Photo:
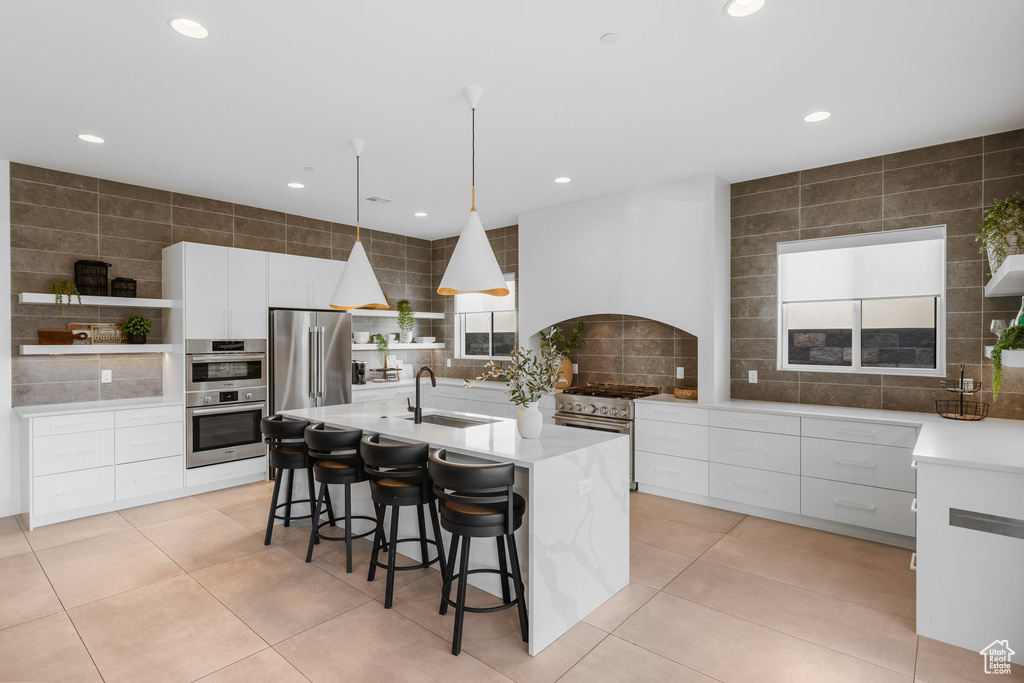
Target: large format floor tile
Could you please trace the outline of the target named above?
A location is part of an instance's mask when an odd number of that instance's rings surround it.
[[[24,554],[0,560],[0,629],[36,619],[62,611],[62,605],[34,554]]]
[[[26,537],[34,550],[38,551],[64,544],[97,537],[131,528],[132,527],[117,511],[39,527],[29,532],[26,519],[18,518]]]
[[[921,636],[918,649],[916,676],[921,683],[991,683],[991,681],[1024,681],[1024,666],[1013,663],[1010,675],[993,675],[984,673],[984,657],[979,653]]]
[[[264,500],[269,505],[272,489],[268,491],[267,487],[260,482],[195,495],[197,499],[213,508],[220,509],[255,500]]]
[[[308,565],[292,554],[277,546],[268,550],[192,572],[193,577],[267,642],[273,644],[326,621],[371,600],[368,596],[313,565]]]
[[[821,646],[664,593],[659,593],[616,630],[614,635],[724,682],[795,683],[828,681],[834,683],[910,683],[912,678]]]
[[[638,583],[630,583],[602,605],[585,617],[584,621],[609,633],[613,631],[655,595],[658,591],[648,586]]]
[[[630,495],[630,507],[632,511],[654,516],[721,533],[727,533],[732,529],[744,518],[743,514],[704,506],[645,493],[636,492]]]
[[[120,510],[119,514],[135,527],[139,527],[210,511],[215,509],[194,497],[190,496],[157,503]]]
[[[261,538],[265,537],[269,513],[270,502],[264,498],[245,502],[221,508],[221,512],[259,534]],[[311,522],[307,519],[292,521],[288,526],[284,526],[281,520],[275,520],[271,539],[273,544],[280,545],[293,542],[301,542],[308,543],[311,531]]]
[[[278,644],[275,649],[313,683],[335,683],[341,676],[350,681],[427,682],[470,681],[474,683],[509,680],[468,653],[453,658],[447,642],[422,628],[394,610],[385,610],[379,602],[372,601]]]
[[[632,540],[630,540],[630,581],[640,583],[656,589],[661,589],[693,562],[693,558]]]
[[[886,667],[910,676],[914,674],[917,640],[913,620],[734,569],[698,560],[666,587],[665,592],[700,604]]]
[[[190,571],[260,551],[265,548],[262,537],[243,525],[215,510],[208,512],[141,527],[140,531],[184,569]]]
[[[698,557],[719,540],[724,533],[713,531],[634,511],[630,513],[630,538],[641,543],[691,557]]]
[[[685,683],[713,683],[713,679],[666,658],[611,635],[606,638],[566,674],[558,683],[634,683],[638,681]]]
[[[66,613],[61,612],[0,631],[0,681],[49,681],[98,683],[102,680],[90,656]]]
[[[778,546],[726,536],[705,554],[701,559],[857,603],[912,619],[915,617],[915,577],[870,569],[827,558],[795,552]]]
[[[69,614],[106,682],[169,681],[190,681],[213,672],[266,648],[266,643],[191,577],[181,576],[69,610]]]
[[[39,561],[66,609],[142,586],[158,582],[182,573],[181,568],[171,560],[142,534],[133,528],[125,531],[54,547],[37,553]]]
[[[4,518],[0,518],[0,559],[32,552],[32,549],[26,538],[16,517],[10,516]]]
[[[252,683],[260,681],[266,681],[276,683],[308,683],[308,679],[300,673],[286,660],[272,648],[268,648],[260,652],[243,659],[201,679],[199,683]]]

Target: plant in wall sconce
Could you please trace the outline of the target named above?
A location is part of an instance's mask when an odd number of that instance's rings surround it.
[[[66,280],[54,282],[52,286],[56,304],[60,315],[64,314],[62,310],[64,304],[71,305],[72,301],[71,296],[77,297],[78,304],[81,304],[81,296],[76,285],[72,280],[66,279]]]

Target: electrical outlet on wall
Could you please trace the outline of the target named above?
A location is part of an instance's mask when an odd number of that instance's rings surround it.
[[[575,375],[579,373],[578,364],[574,363],[572,365],[572,371]]]
[[[676,379],[684,379],[685,377],[685,368],[683,367],[677,367],[676,370]]]
[[[748,373],[748,382],[754,384],[758,382],[757,374],[757,370],[749,370]]]
[[[112,370],[101,370],[101,383],[112,383]]]
[[[446,358],[446,367],[451,367],[452,363],[451,359],[450,358]]]

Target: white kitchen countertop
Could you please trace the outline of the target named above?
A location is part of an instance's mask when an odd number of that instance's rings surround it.
[[[423,415],[440,414],[464,417],[471,419],[487,419],[495,422],[462,429],[426,423],[415,425],[411,419],[403,419],[413,416],[403,407],[380,401],[300,410],[282,411],[285,415],[341,427],[358,428],[370,433],[379,433],[398,440],[410,442],[424,442],[465,454],[476,455],[498,462],[510,462],[528,469],[535,463],[559,457],[595,445],[629,437],[622,435],[545,424],[539,439],[522,439],[518,433],[515,420],[448,411],[424,409]]]
[[[915,427],[920,429],[913,456],[920,460],[931,460],[953,465],[1012,472],[1024,472],[1024,421],[990,418],[975,422],[950,420],[933,413],[926,413],[738,400],[729,400],[712,403],[678,399],[668,393],[636,400],[647,402],[670,403],[690,407],[789,415],[804,417],[883,423]]]
[[[38,417],[106,411],[111,410],[164,407],[173,405],[182,406],[184,403],[183,399],[169,399],[165,397],[152,397],[148,398],[142,398],[107,400],[34,406],[26,406],[15,408],[15,414],[24,417]]]
[[[376,389],[399,387],[415,387],[416,382],[413,378],[396,381],[386,382],[368,382],[362,385],[352,385],[353,392]],[[499,391],[504,390],[505,384],[495,381],[475,381],[472,388]],[[438,385],[455,386],[464,386],[465,380],[458,378],[438,377],[436,380]],[[430,381],[429,376],[424,376],[421,380],[425,388],[430,386]]]

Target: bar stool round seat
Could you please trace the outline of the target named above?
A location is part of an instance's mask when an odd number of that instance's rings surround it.
[[[429,448],[428,444],[379,444],[379,434],[362,438],[360,450],[366,472],[370,479],[371,496],[377,515],[377,527],[374,539],[367,580],[373,581],[378,567],[386,570],[385,608],[392,607],[395,572],[425,568],[439,561],[443,577],[447,571],[432,483],[427,470]],[[419,535],[415,537],[398,538],[399,511],[404,507],[416,507]],[[397,547],[403,543],[419,543],[421,562],[414,565],[396,566]],[[425,529],[424,506],[429,511],[434,537],[428,539]],[[390,530],[385,534],[385,514],[390,509]],[[428,560],[428,545],[436,546],[436,555]],[[387,551],[387,563],[378,560],[380,551]]]
[[[346,542],[346,572],[352,573],[352,555],[351,544],[353,539],[363,538],[375,533],[377,518],[363,515],[351,515],[351,485],[368,481],[359,452],[362,430],[357,429],[347,430],[330,428],[323,424],[306,426],[304,433],[305,446],[313,465],[313,479],[321,485],[313,507],[313,522],[307,551],[306,562],[311,562],[314,546],[321,540]],[[336,526],[336,518],[329,497],[329,485],[343,485],[345,489],[344,535],[325,535],[322,530],[325,526]],[[372,521],[373,525],[367,532],[352,534],[352,520]],[[324,508],[329,516],[327,521],[320,521]]]
[[[448,463],[445,450],[436,450],[429,455],[429,471],[437,497],[442,527],[453,535],[448,553],[448,567],[444,575],[439,614],[445,615],[449,606],[456,608],[451,654],[458,655],[461,651],[464,618],[465,612],[486,613],[517,607],[523,643],[528,641],[528,625],[525,594],[514,532],[521,527],[526,506],[525,498],[513,491],[515,476],[514,465],[510,463],[482,464]],[[467,580],[470,575],[480,573],[497,574],[501,583],[502,603],[491,607],[475,607],[466,605]],[[472,538],[495,538],[499,567],[468,569]],[[456,600],[450,598],[452,584],[459,580]],[[513,585],[515,598],[510,597],[509,580]],[[457,554],[459,561],[459,572],[455,572]]]
[[[275,480],[265,537],[265,545],[270,545],[275,520],[283,520],[283,524],[287,527],[294,521],[311,518],[315,491],[313,478],[312,465],[306,451],[304,439],[304,431],[309,422],[305,420],[297,420],[278,415],[261,418],[261,431],[268,446],[268,454],[269,464]],[[309,494],[307,499],[293,500],[294,471],[306,469]],[[292,515],[292,504],[309,503],[311,514],[301,515]],[[288,478],[285,502],[279,503],[283,475]],[[277,514],[283,506],[285,514]]]

